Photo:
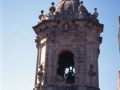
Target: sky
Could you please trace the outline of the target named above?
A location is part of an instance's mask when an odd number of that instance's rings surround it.
[[[38,15],[39,16],[40,15],[40,11],[43,9],[45,14],[49,12],[49,7],[51,6],[51,2],[55,2],[55,6],[56,5],[61,1],[59,0],[2,0],[4,1],[0,1],[0,16],[1,24],[0,26],[1,30],[0,35],[1,41],[0,39],[1,55],[1,60],[0,69],[1,73],[0,74],[2,78],[1,83],[2,89],[0,90],[33,90],[34,86],[35,78],[35,72],[37,55],[37,51],[35,41],[36,35],[31,27],[36,25],[39,21]],[[117,90],[118,69],[119,70],[120,68],[120,54],[118,44],[118,16],[120,16],[120,0],[83,0],[84,2],[83,6],[84,5],[87,9],[87,10],[93,14],[95,6],[98,10],[99,16],[98,18],[100,22],[100,23],[104,24],[104,30],[102,34],[100,35],[103,37],[103,41],[101,45],[100,46],[99,65],[99,86],[101,90]]]

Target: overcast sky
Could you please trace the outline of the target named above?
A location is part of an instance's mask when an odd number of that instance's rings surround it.
[[[36,60],[37,56],[37,52],[36,45],[34,41],[36,37],[36,35],[31,27],[36,25],[39,21],[38,17],[42,8],[45,12],[45,13],[49,12],[49,7],[51,6],[51,2],[54,1],[56,6],[58,4],[60,0],[3,0],[2,5],[2,37],[2,44],[0,45],[3,49],[2,50],[2,89],[0,90],[31,90],[34,88],[35,74]],[[103,37],[103,41],[101,45],[100,45],[99,66],[99,77],[100,89],[103,90],[117,90],[117,85],[118,71],[120,67],[120,56],[118,44],[118,16],[120,16],[120,0],[82,0],[84,1],[84,5],[87,9],[89,12],[93,13],[95,7],[98,8],[99,17],[98,18],[100,22],[100,23],[104,24],[104,30],[102,34],[100,35]]]

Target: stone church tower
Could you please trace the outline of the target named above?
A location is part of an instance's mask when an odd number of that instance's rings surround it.
[[[35,84],[34,90],[99,90],[99,82],[98,63],[99,52],[100,53],[99,47],[102,42],[102,37],[100,37],[100,33],[103,32],[103,24],[100,24],[98,19],[96,18],[98,17],[97,8],[93,9],[96,11],[93,14],[89,13],[87,9],[83,6],[83,1],[75,0],[61,0],[59,4],[55,7],[53,2],[52,1],[52,5],[49,9],[50,13],[44,15],[44,11],[42,9],[40,17],[38,18],[40,19],[39,23],[35,26],[33,28],[37,36],[35,41],[38,50],[37,59],[36,69]]]

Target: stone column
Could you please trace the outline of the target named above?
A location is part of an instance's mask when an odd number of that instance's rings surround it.
[[[36,68],[35,79],[35,86],[33,87],[36,87],[32,90],[41,90],[39,89],[41,88],[38,89],[38,85],[37,87],[38,81],[38,75],[37,74],[40,63],[41,59],[41,47],[42,49],[40,42],[41,41],[39,36],[35,37],[38,39],[35,40],[37,49],[38,49],[37,56]]]

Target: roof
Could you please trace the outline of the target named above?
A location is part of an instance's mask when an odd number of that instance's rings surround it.
[[[56,7],[56,11],[61,12],[59,13],[69,12],[73,12],[77,13],[78,12],[78,8],[80,4],[79,0],[62,0]]]

